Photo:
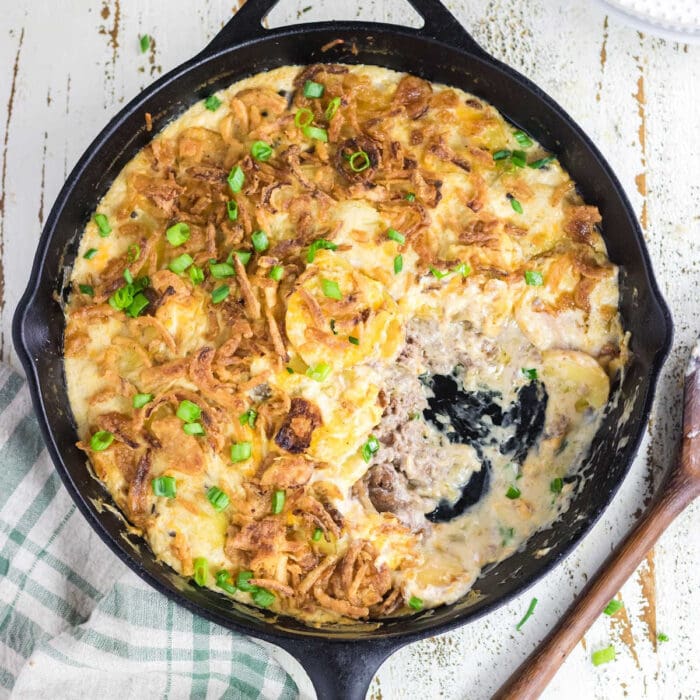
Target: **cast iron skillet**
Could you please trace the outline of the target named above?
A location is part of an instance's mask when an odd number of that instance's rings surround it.
[[[660,368],[670,345],[672,330],[670,315],[655,283],[641,232],[622,188],[601,154],[569,116],[534,84],[486,54],[437,0],[409,0],[426,21],[422,30],[363,22],[325,22],[266,31],[260,23],[277,0],[250,0],[201,53],[160,79],[133,100],[107,125],[81,158],[62,189],[42,233],[28,286],[14,316],[13,334],[16,349],[25,369],[40,427],[54,463],[77,506],[106,544],[146,582],[192,611],[229,628],[280,645],[298,659],[310,675],[320,698],[363,698],[375,671],[388,655],[410,642],[455,628],[504,604],[554,567],[585,535],[610,501],[629,468],[645,426]],[[153,114],[154,133],[196,101],[242,77],[286,64],[306,64],[316,62],[373,63],[460,87],[490,101],[511,121],[532,134],[556,154],[577,183],[587,202],[598,205],[603,217],[603,233],[612,260],[621,266],[621,310],[625,326],[632,334],[633,361],[619,387],[619,398],[598,434],[585,468],[581,488],[565,516],[552,527],[535,535],[524,550],[488,570],[478,582],[480,595],[403,619],[394,619],[375,625],[311,629],[298,622],[236,604],[212,591],[199,589],[157,562],[142,540],[128,534],[122,519],[108,508],[98,508],[99,500],[111,501],[105,490],[87,471],[84,454],[75,447],[77,437],[68,403],[62,360],[64,316],[54,294],[66,295],[66,279],[76,252],[81,231],[98,202],[122,167],[153,137],[144,128],[144,112]],[[321,47],[338,38],[345,40],[325,51]]]

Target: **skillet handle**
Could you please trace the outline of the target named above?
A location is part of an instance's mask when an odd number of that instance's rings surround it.
[[[419,35],[440,41],[482,56],[488,56],[485,52],[444,5],[438,0],[407,0],[424,20],[424,26],[417,30],[405,28],[405,31],[412,31]],[[263,37],[267,31],[262,24],[265,18],[280,0],[247,0],[236,13],[207,46],[203,53],[211,53]]]

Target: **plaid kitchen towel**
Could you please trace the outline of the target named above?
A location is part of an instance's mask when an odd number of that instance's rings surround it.
[[[111,553],[83,519],[64,488],[45,450],[24,380],[7,367],[0,367],[0,698],[131,698],[297,698],[297,687],[289,675],[255,642],[191,614],[144,584]]]

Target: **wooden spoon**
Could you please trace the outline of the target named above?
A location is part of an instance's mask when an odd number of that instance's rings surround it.
[[[496,694],[494,700],[533,700],[539,697],[564,661],[588,629],[634,571],[670,524],[700,493],[700,339],[692,351],[686,374],[684,401],[683,434],[679,458],[650,506],[627,537],[622,541],[588,583],[557,625],[534,651],[510,677]]]

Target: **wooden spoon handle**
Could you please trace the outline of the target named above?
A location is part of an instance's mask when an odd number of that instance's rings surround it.
[[[566,658],[599,615],[642,561],[646,554],[677,515],[697,496],[700,489],[700,481],[677,469],[658,497],[629,534],[618,546],[585,587],[561,620],[537,648],[518,668],[495,695],[493,700],[533,700],[539,697]]]

